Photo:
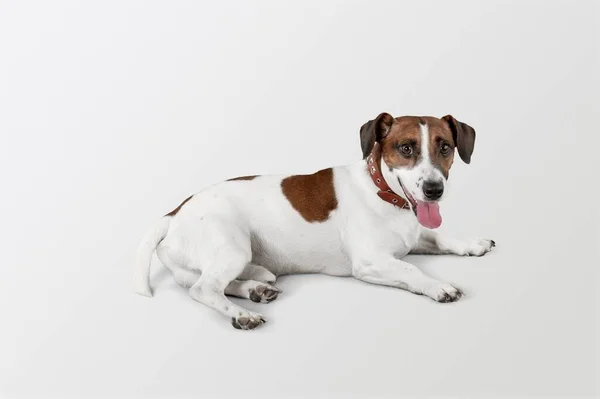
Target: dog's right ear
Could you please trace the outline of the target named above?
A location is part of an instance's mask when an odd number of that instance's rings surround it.
[[[371,152],[375,143],[378,142],[386,136],[389,132],[393,123],[394,119],[389,113],[381,113],[378,117],[365,123],[360,130],[360,134],[361,146],[363,154],[363,159],[367,158]]]

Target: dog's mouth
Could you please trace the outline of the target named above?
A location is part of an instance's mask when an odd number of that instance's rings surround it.
[[[430,229],[438,228],[442,222],[442,218],[439,209],[439,203],[435,201],[430,202],[415,200],[408,190],[405,188],[400,179],[397,180],[409,201],[417,217],[418,222],[423,226]]]

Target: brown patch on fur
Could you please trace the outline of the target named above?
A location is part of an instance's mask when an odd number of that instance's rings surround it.
[[[389,132],[381,142],[382,150],[382,157],[386,164],[391,168],[398,168],[402,167],[411,168],[418,162],[421,156],[420,151],[421,132],[419,125],[419,118],[408,116],[406,117],[400,117],[395,119],[391,127]],[[413,154],[410,158],[401,154],[399,148],[405,144],[410,144],[413,149]]]
[[[335,192],[332,168],[328,168],[309,175],[294,175],[283,179],[281,183],[282,192],[296,211],[308,222],[322,222],[327,220],[331,212],[336,209],[338,204]]]
[[[173,216],[177,214],[186,202],[187,202],[194,196],[192,195],[186,199],[178,206],[170,212],[165,215],[166,216]]]
[[[447,123],[440,119],[432,117],[422,117],[428,126],[429,136],[429,154],[432,164],[436,166],[442,173],[447,180],[450,171],[449,170],[453,163],[455,142],[454,144],[453,135]],[[444,142],[449,145],[451,149],[448,155],[444,156],[441,152],[441,148]]]
[[[229,181],[243,181],[252,180],[258,176],[252,175],[254,176],[243,176],[230,179],[226,180]]]
[[[471,163],[471,158],[474,148],[476,136],[475,130],[470,126],[465,123],[458,121],[451,115],[447,115],[441,118],[441,119],[446,122],[448,127],[452,133],[453,138],[459,155],[463,161],[467,164]]]

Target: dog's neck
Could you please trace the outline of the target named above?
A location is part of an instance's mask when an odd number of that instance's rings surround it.
[[[393,192],[398,195],[405,199],[407,199],[403,189],[400,184],[397,177],[393,173],[391,168],[387,164],[383,158],[381,147],[379,143],[376,143],[374,146],[370,156],[376,162],[379,167],[380,172],[384,178],[386,183]]]
[[[356,166],[356,174],[362,185],[367,189],[369,201],[381,204],[386,203],[392,204],[400,209],[411,209],[411,204],[398,180],[383,159],[379,145],[377,143],[368,157],[361,161]]]

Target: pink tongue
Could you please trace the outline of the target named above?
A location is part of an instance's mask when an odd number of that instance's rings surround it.
[[[427,228],[434,229],[439,227],[442,223],[442,219],[439,210],[439,204],[436,202],[427,202],[417,201],[417,217],[420,224]]]

